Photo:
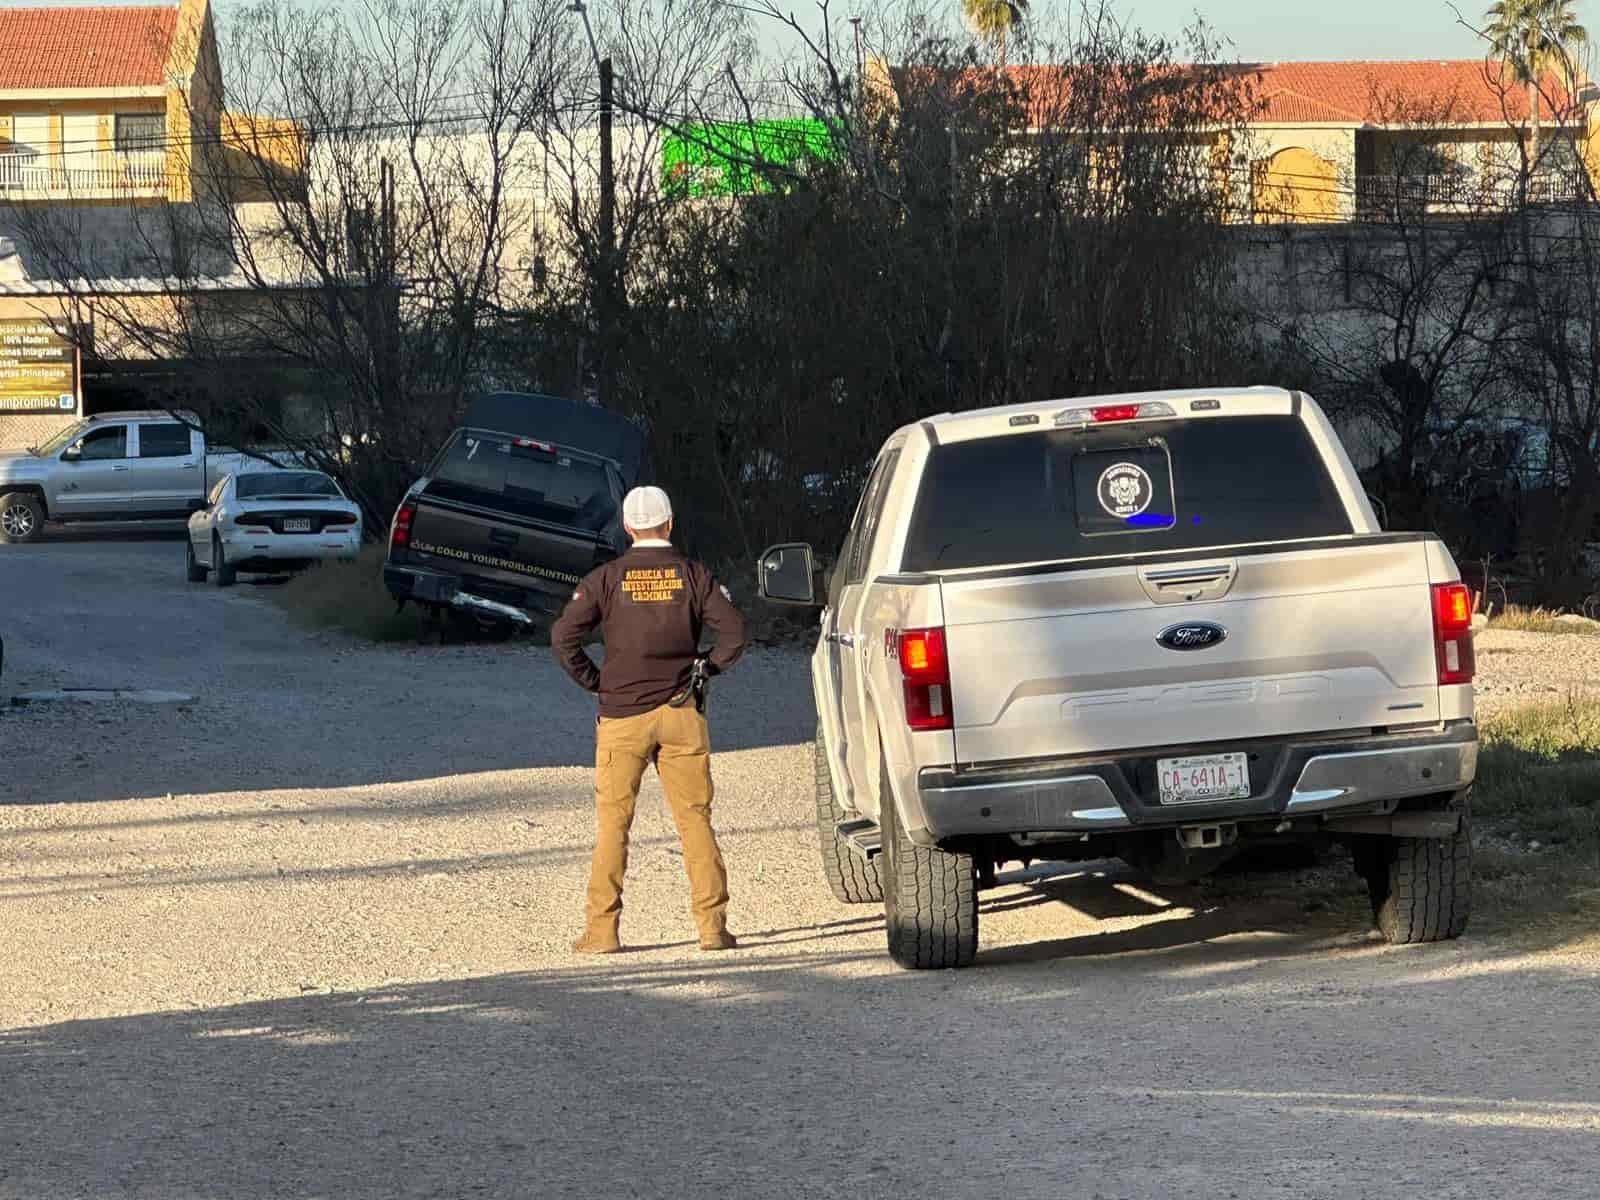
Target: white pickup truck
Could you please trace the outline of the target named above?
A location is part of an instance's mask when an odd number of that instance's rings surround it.
[[[106,413],[78,422],[40,446],[21,451],[0,451],[0,543],[27,543],[41,536],[46,520],[64,522],[182,520],[203,507],[211,486],[252,458],[237,451],[209,451],[195,415],[154,410]],[[282,465],[300,465],[288,455],[273,456]]]
[[[1369,887],[1377,928],[1393,943],[1458,937],[1470,907],[1469,797],[1477,762],[1470,596],[1446,547],[1430,534],[1382,532],[1334,428],[1309,396],[1254,387],[1067,400],[936,416],[895,431],[877,456],[825,597],[818,596],[809,545],[774,546],[758,562],[760,593],[776,602],[825,605],[812,671],[819,726],[815,744],[818,825],[825,873],[839,900],[885,903],[890,955],[906,968],[965,967],[977,953],[978,893],[1005,862],[1119,857],[1159,878],[1196,878],[1255,840],[1303,836],[1345,842]]]

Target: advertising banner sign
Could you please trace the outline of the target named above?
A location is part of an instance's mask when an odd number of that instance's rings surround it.
[[[70,336],[41,318],[0,319],[0,415],[76,415],[80,409],[80,358],[78,346]]]

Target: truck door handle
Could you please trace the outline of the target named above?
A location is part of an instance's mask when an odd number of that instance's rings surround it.
[[[489,535],[489,540],[491,544],[503,546],[510,546],[516,543],[518,539],[517,534],[499,530],[490,530]]]
[[[124,472],[130,469],[128,465],[113,465],[111,469],[115,472]]]
[[[183,468],[188,469],[197,467],[199,465],[197,461],[187,461],[182,464]]]
[[[856,635],[848,633],[830,633],[826,635],[826,640],[830,643],[842,645],[848,647],[854,647],[857,641]]]

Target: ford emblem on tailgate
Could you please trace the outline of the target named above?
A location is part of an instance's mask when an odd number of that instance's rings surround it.
[[[1205,649],[1217,645],[1228,636],[1226,629],[1216,623],[1196,621],[1173,625],[1161,631],[1157,636],[1158,643],[1168,649],[1179,651],[1189,651]]]

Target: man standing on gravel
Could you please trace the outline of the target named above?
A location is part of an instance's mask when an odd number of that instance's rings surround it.
[[[572,949],[579,953],[605,954],[620,951],[619,926],[629,833],[645,766],[654,761],[680,836],[701,950],[729,950],[738,944],[726,927],[727,877],[710,819],[713,792],[708,727],[703,713],[704,679],[731,667],[747,644],[744,619],[708,568],[677,551],[669,542],[674,520],[669,499],[659,487],[637,487],[624,498],[622,520],[633,545],[626,554],[586,575],[552,629],[552,644],[559,663],[578,684],[599,697],[596,764],[597,837],[591,865],[584,932]],[[598,626],[605,646],[604,666],[598,669],[583,648],[585,638]],[[717,641],[708,658],[701,659],[699,645],[703,626],[712,629]]]

